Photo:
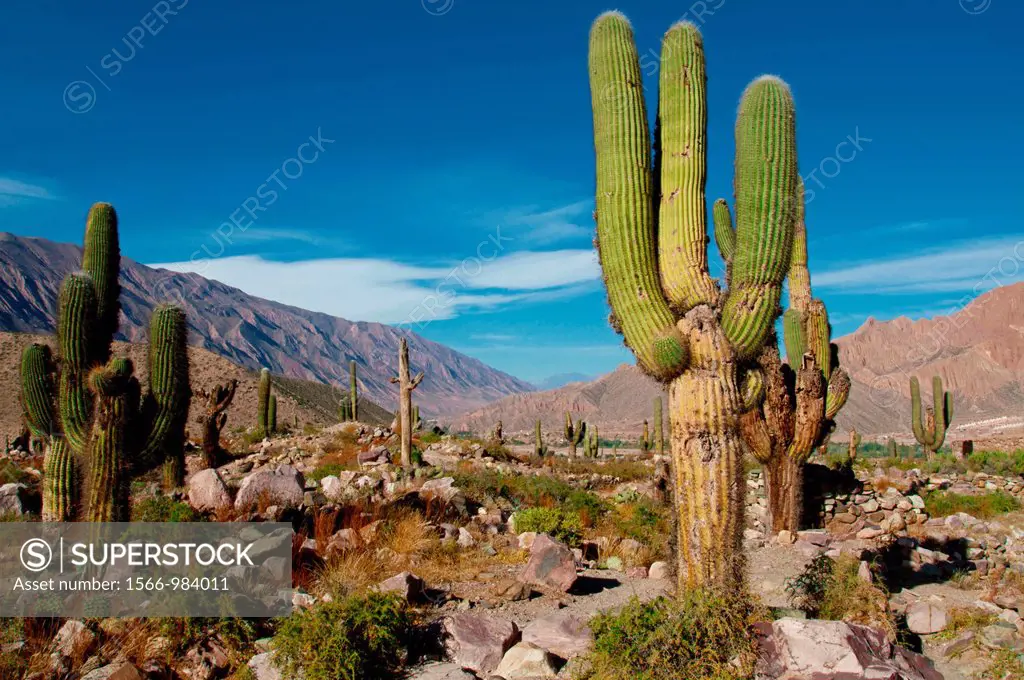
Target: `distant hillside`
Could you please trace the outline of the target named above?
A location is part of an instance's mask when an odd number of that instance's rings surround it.
[[[1016,433],[1024,429],[1024,282],[987,292],[953,316],[914,321],[902,317],[885,323],[870,319],[854,333],[839,339],[840,360],[854,381],[849,403],[840,414],[836,439],[843,439],[851,427],[868,436],[892,435],[910,439],[909,377],[918,375],[926,400],[931,396],[931,376],[939,374],[955,397],[955,418],[950,439],[977,438]],[[561,427],[566,409],[578,413],[609,434],[638,434],[643,419],[652,417],[652,400],[662,389],[630,364],[588,383],[574,384],[550,391],[514,395],[453,419],[462,428],[486,432],[500,418],[507,431],[526,430],[540,417],[546,429]]]
[[[240,380],[235,399],[228,411],[227,432],[256,425],[258,374],[201,348],[191,347],[189,351],[190,374],[193,390],[210,389],[233,378]],[[20,432],[21,416],[19,371],[21,351],[32,342],[52,343],[53,337],[28,334],[0,332],[0,441],[5,436],[15,437]],[[306,424],[329,425],[337,422],[337,407],[331,407],[329,398],[323,396],[324,386],[318,383],[274,377],[275,391],[278,397],[278,421],[282,424],[294,424],[297,415],[300,427]],[[147,370],[145,345],[117,342],[114,353],[130,357],[135,364],[137,376],[145,383]],[[361,419],[374,423],[390,423],[392,416],[377,405],[364,400],[361,404]],[[191,436],[197,440],[202,436],[196,418],[205,411],[205,402],[195,397],[192,402],[188,424]]]
[[[364,394],[376,403],[389,405],[397,401],[396,389],[388,380],[396,374],[399,338],[408,336],[412,371],[423,371],[426,377],[415,393],[424,415],[463,412],[511,394],[534,389],[530,385],[470,357],[411,333],[378,323],[354,322],[257,298],[235,288],[195,275],[185,275],[150,268],[122,257],[121,280],[123,309],[119,339],[136,342],[145,341],[150,310],[159,302],[172,301],[183,306],[189,318],[191,343],[252,369],[267,367],[274,373],[348,388],[348,360],[357,361],[359,383]],[[80,267],[81,251],[78,246],[0,233],[0,331],[52,333],[57,292],[64,275]],[[311,280],[310,285],[329,285]]]

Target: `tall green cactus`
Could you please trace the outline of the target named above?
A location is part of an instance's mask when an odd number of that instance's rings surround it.
[[[542,458],[549,452],[543,441],[541,420],[538,419],[535,424],[535,455],[540,458]]]
[[[43,345],[31,345],[23,351],[21,367],[21,398],[26,422],[34,435],[44,441],[43,520],[68,521],[80,516],[93,521],[127,518],[129,477],[163,466],[165,486],[181,485],[184,474],[184,435],[190,398],[186,319],[181,309],[161,305],[152,316],[149,336],[149,388],[144,397],[129,360],[111,357],[120,309],[118,280],[120,260],[117,214],[109,204],[94,204],[87,219],[81,271],[66,276],[58,297],[56,338],[57,358]]]
[[[257,430],[260,436],[268,437],[270,433],[269,424],[269,407],[272,388],[270,370],[264,367],[260,372],[258,385],[257,418]]]
[[[757,355],[769,337],[778,314],[779,298],[791,257],[794,220],[787,206],[796,192],[795,114],[789,88],[776,77],[761,77],[742,94],[736,128],[736,226],[728,294],[722,294],[708,272],[705,186],[707,141],[706,78],[702,35],[688,22],[675,24],[663,38],[660,78],[658,161],[654,167],[639,58],[630,24],[618,11],[599,16],[591,30],[589,63],[597,170],[596,209],[599,255],[614,321],[644,372],[669,385],[670,444],[676,493],[678,577],[680,589],[708,585],[739,586],[743,571],[740,549],[743,526],[742,444],[737,423],[743,409],[741,365]]]
[[[269,433],[274,434],[277,432],[277,395],[271,394],[269,399],[268,408],[268,427]]]
[[[654,400],[655,446],[660,456],[665,454],[664,423],[662,406],[662,396],[657,396]]]
[[[357,365],[355,360],[350,360],[349,364],[350,382],[350,412],[351,420],[357,421],[359,416],[358,403]]]
[[[751,452],[764,467],[772,530],[794,532],[800,529],[804,513],[803,503],[804,467],[815,447],[824,447],[835,427],[834,418],[849,397],[850,381],[846,373],[838,367],[838,348],[831,343],[830,329],[825,304],[812,296],[810,275],[807,265],[807,234],[803,186],[798,183],[797,192],[790,207],[795,219],[789,275],[789,307],[783,316],[783,340],[786,350],[788,366],[782,363],[774,333],[758,358],[758,366],[748,371],[748,377],[759,385],[757,392],[749,395],[750,409],[741,416],[741,432]]]
[[[915,376],[910,379],[912,414],[912,427],[915,438],[923,448],[932,453],[939,452],[944,442],[946,432],[953,418],[953,394],[943,391],[943,383],[940,376],[933,376],[933,407],[926,410],[925,416],[922,420],[922,404],[919,381]]]

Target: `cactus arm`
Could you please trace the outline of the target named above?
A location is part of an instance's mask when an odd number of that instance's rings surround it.
[[[809,359],[798,369],[793,402],[795,406],[793,433],[786,453],[797,463],[801,465],[806,462],[819,438],[825,420],[826,384],[821,371]]]
[[[126,466],[131,437],[129,427],[135,415],[138,401],[139,386],[133,375],[132,361],[114,358],[105,367],[98,367],[91,372],[88,379],[90,388],[96,396],[96,411],[88,459],[88,504],[84,520],[92,522],[106,522],[127,521],[128,513]]]
[[[828,381],[825,408],[825,418],[832,421],[846,403],[849,396],[851,385],[850,379],[846,371],[840,369],[833,371]]]
[[[149,469],[162,462],[167,462],[177,486],[184,482],[184,434],[191,394],[187,345],[187,324],[185,314],[179,307],[161,304],[154,312],[150,321],[148,353],[148,377],[149,387],[143,406],[139,435],[139,449],[136,457],[129,461],[135,471]]]
[[[722,313],[722,326],[727,337],[741,358],[749,358],[759,350],[772,330],[777,316],[782,283],[790,266],[795,218],[790,206],[796,191],[796,154],[794,105],[788,86],[776,77],[763,76],[752,83],[742,95],[736,126],[736,255],[732,265],[730,291]]]
[[[946,398],[941,377],[937,375],[933,377],[933,411],[935,415],[931,449],[936,452],[940,449],[943,444],[945,438],[948,421],[946,415]]]
[[[62,428],[70,446],[76,454],[83,453],[87,446],[89,435],[89,426],[93,408],[93,397],[87,386],[87,375],[92,366],[93,330],[95,326],[97,305],[95,287],[88,274],[76,273],[66,276],[59,293],[58,306],[57,338],[61,364],[59,383],[59,406]]]
[[[55,396],[55,366],[50,348],[46,345],[35,343],[25,348],[23,352],[20,371],[21,375],[21,400],[26,422],[33,436],[48,439],[59,432],[54,400]]]
[[[801,311],[806,311],[811,301],[811,285],[808,264],[807,238],[805,218],[804,187],[802,179],[797,174],[797,188],[792,202],[795,207],[792,248],[788,276],[789,300],[789,308]]]
[[[641,369],[659,380],[670,380],[681,373],[687,363],[687,350],[675,326],[675,318],[662,291],[658,270],[651,170],[651,144],[638,55],[630,24],[620,13],[605,13],[595,21],[590,38],[589,68],[593,108],[597,179],[596,194],[597,235],[600,262],[611,308],[621,327],[626,343],[636,356]]]
[[[564,436],[566,440],[570,441],[570,442],[574,440],[574,436],[573,423],[570,413],[566,410],[565,415]]]
[[[783,315],[783,342],[786,349],[787,362],[792,366],[797,366],[801,364],[803,355],[807,350],[805,332],[805,315],[800,309],[788,308]]]
[[[729,207],[726,199],[720,198],[715,201],[712,211],[716,244],[723,259],[727,264],[731,264],[735,254],[736,236]]]
[[[82,269],[93,279],[97,301],[96,325],[93,337],[92,358],[96,364],[105,364],[110,356],[112,343],[119,326],[120,305],[119,301],[120,291],[119,279],[120,257],[117,214],[113,206],[107,203],[96,203],[91,207],[87,219],[83,248]]]
[[[658,220],[658,247],[661,283],[668,301],[677,312],[684,313],[698,304],[711,304],[717,299],[717,291],[708,271],[706,210],[705,197],[707,149],[706,70],[702,37],[694,24],[680,21],[666,33],[662,42],[659,109],[660,208]]]
[[[945,420],[947,428],[953,419],[954,409],[953,394],[949,392],[945,392],[945,407],[943,411],[945,415]]]
[[[745,412],[758,406],[763,401],[765,393],[765,385],[764,372],[759,369],[751,369],[746,372],[741,383],[740,389],[743,408]]]

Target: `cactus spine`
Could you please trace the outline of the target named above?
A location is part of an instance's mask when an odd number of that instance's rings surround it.
[[[23,352],[21,370],[21,397],[25,419],[34,435],[44,443],[43,520],[62,521],[83,517],[92,520],[128,517],[128,482],[131,475],[147,472],[163,464],[165,486],[180,485],[184,471],[184,435],[190,396],[185,313],[176,307],[160,306],[151,317],[148,362],[150,384],[144,399],[130,360],[110,357],[120,309],[118,280],[120,261],[117,214],[109,204],[99,203],[92,207],[87,218],[81,271],[67,275],[58,296],[56,340],[58,358],[40,345],[32,345]],[[79,503],[84,500],[85,508],[79,513]]]
[[[349,394],[350,402],[350,419],[354,421],[358,421],[358,394],[357,371],[357,365],[355,360],[350,360],[349,364],[350,382],[350,390]]]
[[[768,338],[778,314],[779,299],[791,256],[794,221],[786,207],[796,191],[795,113],[788,87],[777,78],[763,77],[753,82],[743,94],[736,127],[736,225],[728,295],[723,295],[708,274],[705,186],[706,172],[706,78],[702,38],[693,23],[676,23],[663,38],[660,80],[659,164],[654,170],[640,63],[630,24],[620,13],[610,12],[599,16],[591,30],[589,58],[597,170],[596,209],[599,256],[613,316],[643,371],[669,385],[670,444],[676,493],[678,579],[680,589],[717,585],[734,588],[742,581],[741,543],[743,524],[742,444],[737,422],[742,409],[740,363],[756,356]]]
[[[943,384],[940,376],[933,376],[933,407],[928,409],[922,422],[922,404],[919,381],[915,376],[910,379],[912,411],[912,427],[915,438],[925,450],[934,453],[938,452],[943,444],[947,430],[953,418],[953,397],[951,393],[943,391]]]
[[[409,350],[406,338],[402,337],[399,343],[399,365],[398,376],[390,378],[391,383],[399,385],[399,409],[401,452],[401,463],[403,467],[409,468],[413,465],[412,454],[412,430],[413,426],[412,393],[425,377],[422,372],[411,378],[409,363]]]

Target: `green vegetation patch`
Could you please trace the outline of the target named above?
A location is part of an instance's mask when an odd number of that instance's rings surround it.
[[[924,497],[926,509],[932,517],[943,517],[963,512],[980,519],[989,519],[999,515],[1015,511],[1021,508],[1020,502],[1012,495],[1004,491],[997,491],[976,495],[959,494],[947,491],[937,491],[928,493]]]

